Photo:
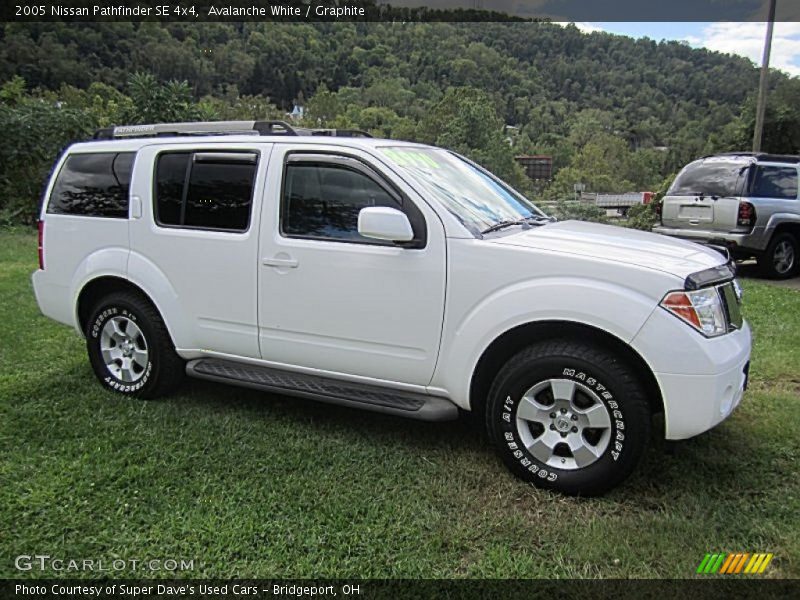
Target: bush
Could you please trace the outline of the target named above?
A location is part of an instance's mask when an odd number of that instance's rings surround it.
[[[658,202],[654,201],[648,204],[640,204],[632,206],[628,209],[626,226],[632,228],[646,231],[650,231],[654,225],[658,222],[658,216],[655,209]]]
[[[632,228],[649,231],[660,221],[656,211],[666,193],[675,177],[675,173],[664,179],[658,187],[654,194],[652,201],[648,204],[635,205],[628,209],[626,226]]]
[[[85,139],[95,127],[83,111],[63,108],[43,100],[29,100],[16,107],[0,104],[0,131],[4,132],[4,142],[0,147],[0,223],[6,224],[15,223],[31,224],[36,220],[40,198],[49,173],[60,153],[73,141]]]
[[[563,200],[558,200],[554,206],[549,210],[549,214],[561,220],[576,220],[603,223],[609,223],[609,219],[607,218],[604,210],[594,205],[580,202],[567,202]]]

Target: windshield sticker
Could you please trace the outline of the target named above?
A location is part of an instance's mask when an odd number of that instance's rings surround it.
[[[384,153],[395,162],[399,165],[404,167],[413,166],[437,169],[441,167],[429,154],[423,151],[399,149],[385,149]]]

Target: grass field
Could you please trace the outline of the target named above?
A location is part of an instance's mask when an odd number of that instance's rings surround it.
[[[464,423],[427,424],[191,380],[179,395],[160,401],[130,401],[104,391],[95,380],[76,332],[39,315],[29,280],[36,261],[35,235],[2,231],[0,245],[0,577],[26,576],[14,569],[14,556],[42,553],[68,559],[195,559],[189,577],[526,577],[691,577],[706,551],[774,552],[767,577],[800,577],[800,400],[800,293],[745,281],[746,316],[756,332],[751,387],[736,415],[714,431],[680,445],[675,456],[666,453],[664,442],[655,442],[634,477],[605,499],[568,499],[530,487],[509,475],[494,454]],[[143,576],[142,572],[122,571],[120,575]],[[56,576],[53,571],[26,575]]]

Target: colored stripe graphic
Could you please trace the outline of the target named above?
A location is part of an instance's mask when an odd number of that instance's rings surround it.
[[[696,574],[760,574],[764,572],[774,556],[772,553],[707,553],[697,568]]]
[[[711,554],[706,553],[703,559],[698,567],[696,571],[697,575],[705,572],[704,570],[710,560]]]
[[[741,572],[744,566],[746,560],[749,558],[750,554],[748,553],[744,553],[741,557],[736,566],[735,570],[732,571],[737,574]]]
[[[765,558],[763,562],[761,564],[757,572],[760,574],[763,573],[767,566],[774,556],[773,553],[767,553]]]
[[[752,573],[763,559],[763,555],[759,554],[753,554],[752,557],[745,568],[743,573]]]
[[[712,573],[716,573],[722,565],[726,555],[723,553],[721,553],[712,567],[710,572]]]
[[[727,575],[728,574],[736,573],[734,572],[742,558],[743,554],[741,553],[734,553],[733,558],[729,567],[726,571]]]
[[[721,574],[727,573],[730,566],[733,562],[734,556],[736,555],[732,554],[728,554],[726,559],[721,568],[720,571]]]

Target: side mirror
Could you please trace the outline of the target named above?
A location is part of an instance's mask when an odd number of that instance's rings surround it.
[[[405,242],[413,240],[414,233],[408,218],[404,213],[396,209],[388,207],[368,207],[360,210],[358,217],[358,233],[364,237],[397,242]]]

